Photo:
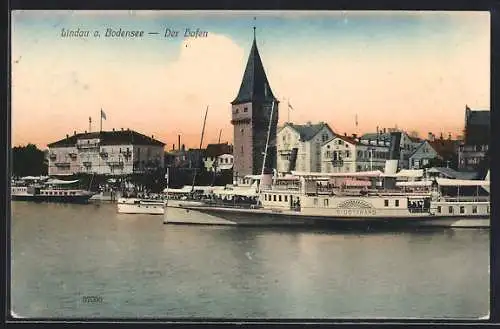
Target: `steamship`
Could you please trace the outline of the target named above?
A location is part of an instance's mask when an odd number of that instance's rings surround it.
[[[397,182],[397,150],[391,146],[391,160],[387,160],[384,172],[378,171],[343,173],[312,173],[292,171],[287,175],[280,177],[270,174],[261,174],[258,189],[258,205],[249,207],[235,206],[218,206],[176,202],[175,210],[165,213],[167,223],[235,225],[306,225],[369,226],[427,226],[460,227],[489,227],[490,221],[489,172],[485,180],[467,180],[438,178],[401,182]],[[400,144],[395,137],[391,144]]]
[[[11,192],[11,197],[13,201],[25,201],[46,202],[69,203],[87,203],[94,193],[87,190],[81,189],[75,187],[79,180],[68,181],[56,179],[51,179],[45,176],[38,177],[28,176],[20,179],[12,181]]]

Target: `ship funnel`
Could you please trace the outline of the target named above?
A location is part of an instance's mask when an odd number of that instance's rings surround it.
[[[390,134],[391,138],[389,155],[389,159],[387,160],[386,161],[385,168],[384,172],[387,174],[394,174],[397,172],[398,166],[398,161],[400,158],[400,148],[401,136],[401,132],[391,132]]]

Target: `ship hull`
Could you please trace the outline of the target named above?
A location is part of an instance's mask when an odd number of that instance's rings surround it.
[[[473,228],[482,227],[489,227],[490,221],[488,216],[465,216],[461,217],[441,216],[433,216],[426,214],[421,214],[413,216],[387,217],[363,217],[313,216],[291,211],[275,212],[268,210],[252,209],[217,208],[198,206],[167,207],[165,223],[180,224],[228,225],[255,226],[318,226],[351,227],[355,228],[362,227],[373,227],[377,226],[384,227],[469,227]]]
[[[118,213],[123,214],[139,214],[160,215],[164,215],[165,211],[164,206],[138,205],[122,204],[118,204]]]
[[[11,197],[12,201],[19,201],[42,202],[66,203],[87,204],[92,195],[82,195],[62,196],[32,195],[12,195]]]

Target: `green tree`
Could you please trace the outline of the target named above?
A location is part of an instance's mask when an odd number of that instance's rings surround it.
[[[30,143],[25,146],[17,146],[12,149],[12,174],[16,176],[26,176],[31,175],[35,176],[48,174],[48,165],[45,159],[45,155],[42,150],[38,149],[36,145]]]

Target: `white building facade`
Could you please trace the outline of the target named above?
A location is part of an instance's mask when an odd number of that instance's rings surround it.
[[[322,167],[321,171],[327,173],[336,173],[353,172],[377,170],[383,171],[385,166],[385,162],[389,154],[389,147],[382,145],[366,145],[362,144],[353,138],[339,135],[322,144]]]
[[[122,130],[118,131],[114,131],[75,134],[59,141],[49,144],[49,175],[71,175],[79,173],[84,173],[104,175],[123,175],[156,170],[164,167],[164,143],[131,130]]]
[[[314,124],[308,123],[304,125],[296,125],[291,123],[287,123],[278,130],[276,143],[277,149],[277,171],[281,174],[292,170],[312,172],[321,172],[322,166],[321,146],[325,142],[333,138],[335,135],[331,128],[323,121],[318,124]]]

